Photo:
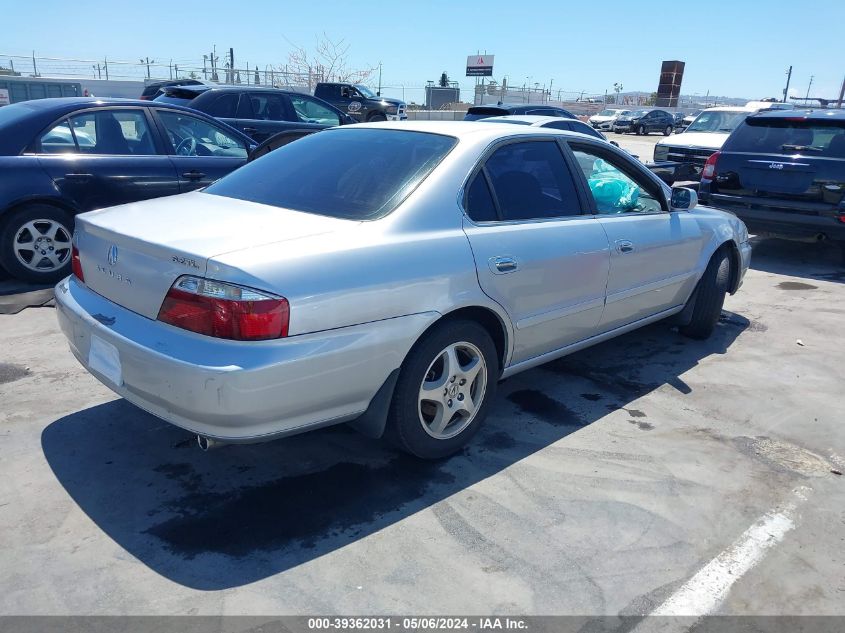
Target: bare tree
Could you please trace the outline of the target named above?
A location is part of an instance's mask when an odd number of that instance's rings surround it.
[[[313,89],[315,84],[322,81],[333,81],[355,83],[365,83],[379,67],[376,66],[354,69],[349,67],[348,54],[351,45],[342,40],[331,40],[324,32],[322,36],[318,36],[313,51],[289,41],[294,49],[289,53],[287,62],[284,66],[284,82],[288,85],[295,84],[308,86],[309,90]]]

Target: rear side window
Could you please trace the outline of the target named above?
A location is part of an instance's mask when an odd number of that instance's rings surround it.
[[[479,172],[475,177],[467,191],[467,197],[466,208],[468,216],[473,220],[477,222],[483,222],[496,221],[498,217],[497,211],[485,176],[483,172]]]
[[[500,208],[503,220],[520,220],[550,218],[565,216],[580,215],[581,209],[574,182],[558,145],[553,141],[528,141],[508,144],[497,150],[486,162],[486,168],[490,176],[494,192]]]
[[[356,129],[350,126],[319,132],[290,143],[235,171],[205,189],[206,193],[322,215],[355,220],[372,219],[386,215],[399,205],[451,150],[457,142],[455,138],[443,135],[399,130],[373,129]]]
[[[808,156],[816,156],[836,158],[845,158],[845,121],[818,121],[781,118],[752,118],[745,120],[729,138],[724,147],[724,151],[777,154],[802,154]]]
[[[225,118],[235,118],[238,104],[239,93],[225,93],[216,98],[204,112],[214,117]]]

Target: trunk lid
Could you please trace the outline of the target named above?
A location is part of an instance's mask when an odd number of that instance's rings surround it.
[[[86,285],[99,294],[128,309],[149,318],[156,318],[163,299],[174,281],[181,275],[205,276],[209,258],[229,252],[332,232],[355,225],[359,222],[306,213],[220,196],[195,192],[109,208],[77,216],[75,234]]]

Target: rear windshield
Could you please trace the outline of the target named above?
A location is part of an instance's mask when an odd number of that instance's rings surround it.
[[[346,128],[323,131],[292,142],[233,172],[205,189],[206,193],[322,215],[348,219],[373,219],[388,214],[423,180],[457,143],[456,138],[435,134],[398,130]]]
[[[803,154],[809,156],[820,156],[838,158],[845,158],[845,121],[826,121],[798,120],[786,118],[758,118],[752,117],[747,119],[729,138],[724,147],[724,151],[783,154]]]

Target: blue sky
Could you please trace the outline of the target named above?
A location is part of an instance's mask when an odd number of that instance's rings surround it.
[[[791,94],[804,97],[811,75],[815,75],[810,95],[837,96],[845,73],[844,34],[845,2],[753,0],[646,0],[539,3],[543,8],[531,9],[532,3],[502,2],[498,0],[444,0],[341,2],[332,0],[223,2],[215,0],[194,1],[146,0],[142,3],[40,0],[4,2],[0,64],[7,63],[2,55],[35,53],[39,56],[134,60],[148,56],[154,59],[201,63],[203,53],[216,44],[218,53],[234,46],[237,62],[248,61],[251,65],[284,64],[294,42],[310,48],[322,32],[333,40],[347,40],[351,66],[362,67],[383,64],[383,85],[398,87],[384,92],[396,94],[404,83],[410,100],[422,100],[411,86],[421,87],[444,71],[467,88],[475,82],[463,76],[466,56],[482,49],[496,55],[494,79],[507,75],[512,86],[536,82],[564,90],[602,93],[619,80],[627,90],[655,91],[661,59],[679,59],[687,62],[683,93],[754,97],[781,96],[788,65],[794,65]]]

